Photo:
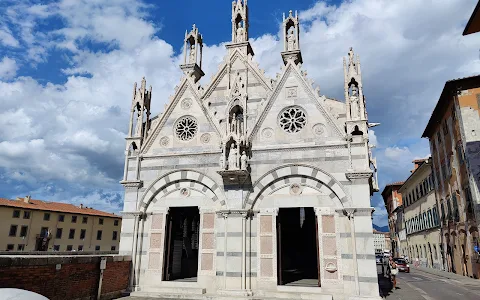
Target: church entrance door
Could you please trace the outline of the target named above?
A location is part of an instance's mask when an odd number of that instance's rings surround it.
[[[171,207],[167,216],[165,243],[165,252],[163,276],[165,281],[171,281],[175,280],[184,281],[197,281],[199,242],[199,230],[200,217],[198,207]]]
[[[318,255],[318,245],[317,220],[313,208],[309,207],[305,208],[297,208],[280,208],[277,219],[277,267],[278,285],[301,286],[320,286],[320,281],[318,264],[319,260]]]

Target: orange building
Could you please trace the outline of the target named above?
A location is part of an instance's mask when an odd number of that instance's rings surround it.
[[[382,195],[388,215],[388,221],[390,232],[391,247],[391,251],[393,256],[398,256],[400,252],[399,249],[400,244],[399,239],[399,233],[401,229],[398,228],[397,215],[398,210],[402,208],[402,195],[398,191],[404,182],[396,182],[387,184],[382,192]]]
[[[429,139],[433,165],[432,171],[435,179],[435,188],[436,198],[440,205],[441,228],[443,237],[443,248],[446,265],[449,271],[468,276],[478,278],[480,271],[479,257],[478,253],[479,243],[478,225],[479,217],[478,213],[479,195],[478,189],[480,170],[480,119],[479,115],[480,95],[480,76],[474,76],[447,81],[436,106],[422,136]]]

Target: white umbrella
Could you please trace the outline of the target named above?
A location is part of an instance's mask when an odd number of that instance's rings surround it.
[[[30,291],[12,288],[0,288],[0,300],[49,300],[49,299],[39,294]]]

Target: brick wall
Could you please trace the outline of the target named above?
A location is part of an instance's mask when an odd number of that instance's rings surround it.
[[[51,300],[55,300],[96,299],[99,281],[101,256],[54,256],[46,255],[44,256],[0,256],[0,288],[17,288],[32,291],[43,295]],[[118,297],[127,289],[129,280],[130,257],[126,256],[111,255],[106,257],[107,261],[103,276],[102,291],[102,299],[112,299]]]

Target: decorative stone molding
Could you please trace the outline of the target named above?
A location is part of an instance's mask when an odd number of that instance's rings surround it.
[[[370,207],[371,208],[351,208],[337,209],[336,212],[341,216],[345,216],[349,218],[349,219],[354,217],[357,216],[370,216],[373,214],[374,208]]]
[[[121,183],[123,185],[125,189],[138,189],[142,187],[143,187],[143,181],[139,180],[131,180],[129,181],[120,181],[120,185]]]
[[[185,110],[186,110],[190,109],[193,103],[192,99],[188,98],[184,99],[183,99],[181,103],[181,108]]]
[[[189,197],[191,192],[189,188],[183,188],[181,189],[180,190],[180,195],[184,197]]]
[[[267,127],[262,130],[262,137],[266,139],[269,139],[273,137],[274,131],[272,128]]]

